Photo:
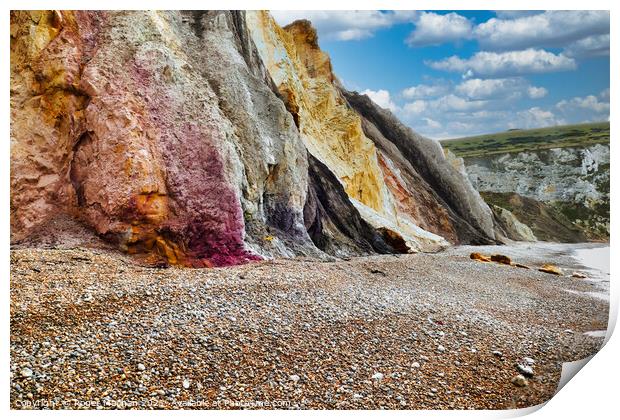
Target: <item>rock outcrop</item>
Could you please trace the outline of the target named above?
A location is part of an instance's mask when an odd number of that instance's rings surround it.
[[[437,144],[416,135],[366,98],[343,90],[333,74],[328,56],[318,48],[316,33],[307,22],[297,22],[283,30],[264,12],[210,11],[167,12],[11,11],[11,241],[14,246],[74,243],[88,230],[121,249],[152,263],[206,266],[234,264],[266,257],[329,254],[337,256],[433,250],[458,242],[488,243],[494,239],[491,214],[467,180],[449,165]]]
[[[556,148],[465,158],[466,170],[473,185],[480,191],[486,193],[494,193],[496,197],[506,197],[513,193],[534,200],[562,214],[589,239],[609,239],[610,171],[610,147],[608,142],[593,145]],[[501,205],[490,200],[489,204]]]
[[[368,224],[352,204],[348,195],[334,174],[321,162],[309,154],[309,175],[310,179],[307,199],[304,209],[305,226],[311,238],[318,248],[334,256],[343,256],[376,253],[394,253],[399,251],[394,247],[390,245],[390,235],[385,235]]]
[[[304,228],[303,211],[307,188],[307,155],[291,116],[266,82],[265,74],[240,23],[244,17],[234,12],[108,12],[15,12],[12,16],[12,164],[12,233],[15,241],[23,241],[36,226],[59,213],[68,212],[94,228],[96,232],[128,252],[152,255],[174,264],[205,265],[225,265],[257,258],[277,251],[281,241],[296,245],[299,251],[313,252],[313,245]],[[276,243],[262,240],[271,228],[278,232]]]
[[[496,226],[496,235],[502,235],[508,239],[519,241],[535,242],[537,239],[530,227],[518,220],[513,213],[506,209],[495,205],[490,205],[495,218]]]
[[[413,220],[420,220],[420,224],[432,231],[454,231],[454,243],[459,241],[477,244],[495,243],[495,233],[492,213],[488,206],[467,179],[466,173],[455,168],[447,158],[438,142],[419,135],[399,121],[391,112],[376,105],[368,96],[342,90],[350,105],[362,116],[366,133],[373,139],[380,149],[385,161],[390,163],[393,170],[385,172],[389,175],[400,175],[401,185],[407,185],[409,189],[405,194],[407,198],[399,200],[402,206],[410,208],[416,205],[405,204],[409,201],[415,203],[422,209],[433,209],[428,216],[422,216],[424,210],[415,212],[419,216]]]
[[[514,193],[503,193],[481,192],[482,196],[490,203],[496,215],[496,227],[501,235],[513,240],[524,240],[529,234],[516,223],[508,221],[503,215],[510,219],[515,218],[517,222],[526,225],[537,240],[555,242],[564,242],[569,243],[586,242],[588,238],[585,233],[554,206],[540,201]],[[509,228],[509,224],[515,225],[516,229]]]
[[[448,245],[440,236],[426,234],[420,239],[418,228],[396,213],[395,204],[384,180],[376,147],[363,131],[361,118],[348,104],[346,100],[337,88],[329,57],[319,48],[317,34],[308,21],[297,21],[283,29],[279,27],[267,12],[248,12],[247,19],[256,46],[269,72],[296,124],[309,153],[328,167],[342,184],[347,194],[367,221],[377,228],[384,227],[397,232],[406,239],[413,250],[427,250],[425,240],[437,247]]]

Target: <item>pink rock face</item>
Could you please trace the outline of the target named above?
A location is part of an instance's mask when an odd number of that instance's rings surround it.
[[[162,61],[174,59],[161,54],[159,49],[148,50],[138,55],[132,64],[131,78],[135,90],[142,93],[147,103],[146,110],[156,134],[156,141],[165,169],[167,196],[170,208],[170,214],[160,230],[170,236],[175,242],[182,243],[186,249],[186,257],[194,266],[197,261],[207,261],[216,266],[230,265],[260,258],[246,251],[243,238],[245,229],[242,210],[236,188],[227,172],[228,163],[222,155],[225,139],[221,127],[225,126],[224,120],[211,119],[205,114],[198,116],[192,113],[195,105],[188,102],[183,90],[183,85],[174,82],[173,63],[161,66]],[[210,97],[205,91],[205,100]]]
[[[131,48],[123,44],[154,30],[157,21],[144,14],[133,19],[122,13],[107,17],[102,34],[92,21],[102,21],[104,15],[66,12],[36,18],[18,13],[12,15],[12,88],[19,89],[22,96],[28,87],[32,97],[19,102],[12,97],[13,146],[12,155],[12,226],[15,239],[25,238],[57,210],[78,217],[94,228],[98,234],[114,243],[127,252],[147,255],[149,261],[196,266],[229,265],[260,258],[245,250],[243,213],[225,147],[227,124],[216,111],[200,113],[197,105],[207,108],[216,104],[215,94],[201,90],[183,68],[183,59],[162,40],[154,44],[136,42]],[[26,38],[33,33],[42,33],[51,39]],[[137,22],[143,24],[132,30],[127,27]],[[43,46],[39,52],[33,48],[38,42]],[[204,101],[196,101],[195,95],[201,95]],[[40,122],[31,125],[26,118]]]

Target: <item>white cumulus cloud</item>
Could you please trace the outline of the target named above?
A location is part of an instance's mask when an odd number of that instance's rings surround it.
[[[439,84],[430,85],[426,84],[421,84],[412,86],[405,89],[401,92],[402,96],[408,99],[416,99],[429,98],[439,96],[448,92],[449,86],[444,83]]]
[[[425,63],[434,69],[480,76],[511,75],[518,75],[530,73],[541,73],[576,69],[576,63],[574,59],[560,54],[556,54],[544,50],[528,49],[519,51],[498,52],[480,51],[468,58],[461,58],[457,56],[453,56],[437,61],[426,61]]]
[[[424,46],[439,45],[448,42],[463,40],[471,37],[472,30],[473,26],[470,20],[461,15],[453,12],[446,14],[440,14],[429,12],[422,12],[415,21],[415,28],[406,40],[407,44],[411,46]]]
[[[432,109],[440,111],[448,112],[455,111],[470,111],[482,109],[486,106],[488,102],[484,100],[469,100],[453,94],[448,94],[448,95],[441,97],[437,99],[432,102]]]
[[[609,34],[610,18],[609,11],[565,10],[567,11],[547,11],[543,13],[506,19],[498,18],[492,18],[478,25],[473,32],[483,49],[517,49],[533,47],[539,48],[544,47],[562,47],[569,43],[594,35]]]
[[[516,117],[507,124],[511,128],[521,128],[525,129],[530,128],[535,128],[552,126],[566,124],[566,121],[556,116],[552,111],[539,108],[540,107],[531,107],[531,108],[517,112]]]
[[[403,108],[405,113],[405,114],[414,115],[420,114],[424,113],[427,109],[427,101],[419,99],[411,102],[406,103]]]
[[[564,52],[567,56],[574,57],[581,57],[604,56],[609,55],[610,49],[610,34],[602,34],[600,35],[594,35],[581,39],[570,44],[566,47]]]
[[[380,89],[375,91],[368,89],[365,90],[360,93],[368,96],[378,105],[383,108],[385,108],[393,112],[397,110],[396,104],[392,101],[390,93],[386,90]]]
[[[442,128],[442,124],[437,121],[427,117],[421,119],[426,122],[427,127],[432,130],[437,130]]]
[[[455,87],[455,92],[473,99],[514,99],[522,97],[524,94],[533,99],[540,98],[546,95],[547,91],[545,88],[532,86],[523,78],[516,77],[514,78],[482,79],[477,78],[466,80]]]
[[[545,11],[527,10],[496,10],[495,12],[498,18],[505,19],[512,19],[539,14]]]
[[[527,93],[530,98],[534,99],[538,99],[543,97],[547,95],[548,91],[547,89],[543,87],[529,86],[527,89]]]
[[[562,100],[555,105],[560,109],[564,111],[571,111],[577,109],[583,109],[592,111],[598,113],[609,112],[610,106],[609,102],[606,102],[593,95],[589,95],[584,97],[575,97],[568,100]]]
[[[443,113],[479,111],[488,105],[488,101],[482,100],[473,100],[450,93],[435,99],[429,100],[418,99],[407,103],[403,106],[404,114],[409,116],[418,115],[424,115],[427,117],[434,117]]]

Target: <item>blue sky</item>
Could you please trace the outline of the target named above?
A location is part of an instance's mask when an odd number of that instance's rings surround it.
[[[283,26],[299,18],[309,19],[318,30],[320,47],[329,53],[336,74],[347,88],[368,94],[378,104],[393,111],[398,117],[417,131],[432,138],[442,139],[500,131],[512,128],[530,128],[609,119],[609,13],[603,11],[273,11],[274,18]]]

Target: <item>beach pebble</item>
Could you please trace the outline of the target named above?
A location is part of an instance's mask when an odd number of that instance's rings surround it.
[[[501,357],[503,356],[502,352],[497,350],[494,350],[492,353],[494,356]]]
[[[26,367],[20,371],[21,376],[28,378],[32,376],[33,375],[33,371],[30,368]]]
[[[528,377],[532,377],[534,374],[532,367],[530,366],[523,365],[519,364],[518,366],[517,364],[517,370],[522,374]]]
[[[524,387],[528,385],[528,380],[522,375],[518,375],[514,377],[513,377],[511,381],[513,385],[520,387]]]
[[[140,371],[144,371],[146,368],[144,364],[140,363],[137,366],[138,370]]]
[[[446,350],[444,346],[440,345],[437,348],[437,350],[441,353],[445,352],[445,350]]]
[[[538,271],[556,275],[563,275],[563,271],[558,267],[554,265],[550,264],[544,264]]]
[[[182,384],[184,389],[189,389],[190,385],[190,381],[188,379],[184,379]]]
[[[377,380],[382,380],[384,377],[383,373],[375,372],[372,376],[371,378]]]
[[[289,376],[289,380],[294,381],[292,382],[297,382],[301,379],[300,378],[298,375],[294,374]]]

